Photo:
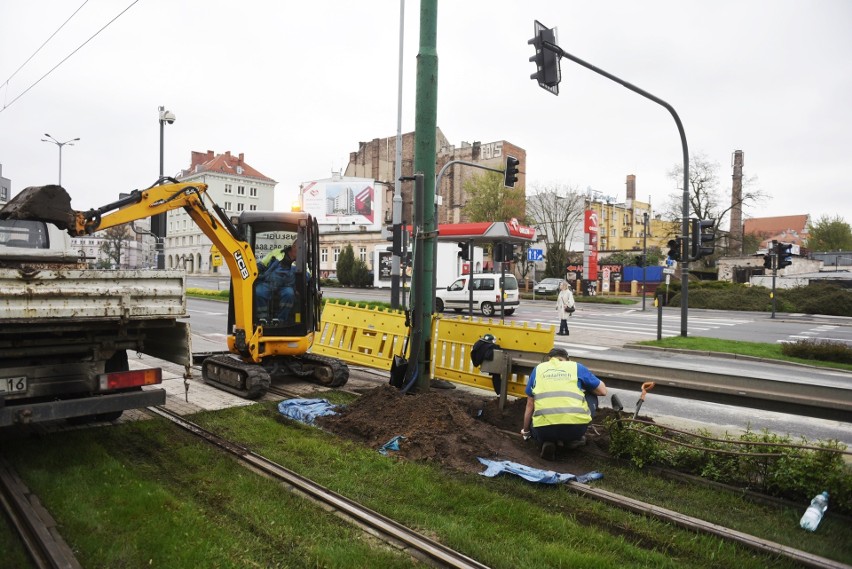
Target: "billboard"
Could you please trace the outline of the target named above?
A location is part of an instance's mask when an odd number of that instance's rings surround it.
[[[371,230],[380,228],[381,213],[380,193],[375,191],[374,180],[362,178],[342,178],[337,180],[314,181],[303,184],[301,192],[302,209],[315,217],[320,225],[357,226],[368,226]]]

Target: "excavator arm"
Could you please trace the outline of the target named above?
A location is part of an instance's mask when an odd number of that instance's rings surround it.
[[[252,327],[253,285],[258,275],[257,261],[250,244],[241,238],[224,210],[211,201],[212,212],[204,203],[207,185],[199,183],[183,183],[175,182],[153,186],[144,190],[135,190],[126,197],[110,204],[84,212],[74,211],[74,225],[67,230],[73,236],[87,235],[116,226],[147,218],[180,208],[184,209],[196,225],[222,254],[225,262],[230,270],[234,300],[234,346],[241,356],[255,363],[260,361],[259,348],[259,335],[261,331]]]
[[[200,183],[181,183],[171,178],[161,178],[155,185],[143,190],[136,190],[115,202],[83,212],[72,210],[68,193],[61,186],[51,185],[25,188],[0,211],[0,219],[37,219],[52,223],[74,236],[86,235],[181,208],[185,211],[223,256],[231,274],[232,308],[228,322],[228,346],[230,353],[209,355],[202,361],[202,374],[205,380],[233,393],[254,399],[266,392],[272,377],[292,375],[311,378],[322,385],[337,387],[344,385],[349,377],[348,367],[341,361],[309,352],[314,335],[319,328],[322,296],[319,285],[319,231],[316,219],[303,212],[242,212],[237,228],[227,214],[206,195],[208,185]],[[255,311],[259,265],[256,255],[288,245],[291,236],[302,239],[302,246],[296,248],[295,290],[290,287],[289,312],[279,289],[273,296],[266,290],[263,304]]]

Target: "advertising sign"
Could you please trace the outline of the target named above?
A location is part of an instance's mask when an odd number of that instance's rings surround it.
[[[380,219],[379,206],[373,180],[360,178],[343,179],[336,181],[317,181],[304,184],[302,188],[302,208],[313,215],[320,225],[346,225],[369,226],[375,229]]]
[[[583,278],[586,280],[597,280],[598,276],[598,224],[597,213],[592,210],[586,210],[584,217],[584,235]]]

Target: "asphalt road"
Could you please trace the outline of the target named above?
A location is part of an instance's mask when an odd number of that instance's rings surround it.
[[[693,309],[688,314],[687,335],[740,341],[775,342],[788,342],[806,338],[837,341],[852,345],[852,318],[778,313],[774,319],[768,313]],[[642,311],[641,302],[634,305],[610,305],[578,302],[576,311],[569,321],[569,327],[572,332],[571,342],[596,346],[619,347],[631,342],[656,339],[659,329],[661,337],[679,336],[681,332],[681,311],[679,307],[656,309],[651,302],[646,302],[646,310]],[[523,322],[559,325],[554,300],[532,300],[522,299],[520,308],[512,315],[505,318],[506,322]],[[358,301],[390,301],[390,289],[368,289],[324,288],[324,297]],[[187,277],[187,286],[217,290],[228,290],[228,279],[208,277]],[[481,313],[475,312],[475,316],[482,317]]]

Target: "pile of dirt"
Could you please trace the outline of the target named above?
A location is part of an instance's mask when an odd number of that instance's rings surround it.
[[[366,392],[358,399],[341,410],[337,415],[320,418],[317,422],[322,428],[338,435],[378,449],[395,437],[401,436],[399,452],[391,453],[406,459],[433,463],[462,472],[480,472],[484,469],[476,457],[516,462],[537,468],[572,474],[583,474],[594,469],[589,452],[608,447],[608,439],[600,423],[610,410],[601,408],[587,435],[587,447],[575,450],[558,449],[556,461],[544,461],[539,456],[539,446],[533,441],[524,441],[520,434],[527,399],[509,400],[501,412],[497,396],[478,395],[462,390],[434,390],[421,394],[404,394],[392,386],[382,385]]]

